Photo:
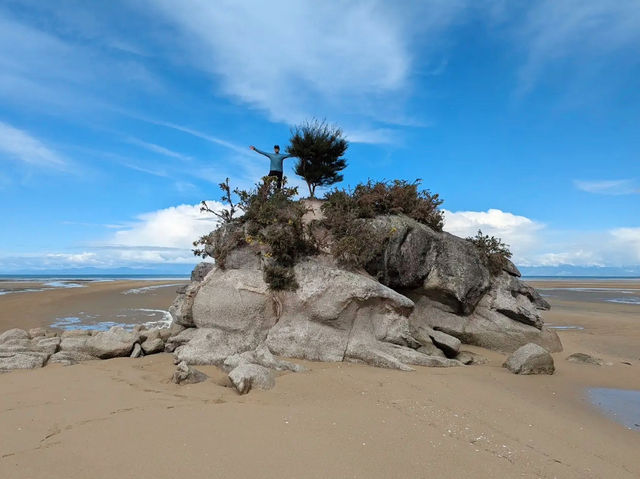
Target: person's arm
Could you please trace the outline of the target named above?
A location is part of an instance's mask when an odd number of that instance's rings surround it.
[[[290,153],[286,154],[283,158],[283,160],[287,158],[292,158],[297,156],[293,154],[288,154]]]
[[[250,145],[250,149],[254,151],[267,157],[269,157],[269,155],[267,153],[256,148],[252,145],[251,147]]]

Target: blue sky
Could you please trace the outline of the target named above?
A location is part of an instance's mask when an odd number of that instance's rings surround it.
[[[108,2],[0,0],[0,213],[5,222],[0,237],[0,273],[91,268],[110,269],[125,267],[187,272],[194,262],[189,243],[215,226],[212,218],[199,213],[198,202],[218,199],[217,183],[228,177],[239,187],[249,187],[269,169],[266,160],[248,149],[250,143],[267,150],[275,143],[286,145],[291,126],[314,116],[341,125],[351,142],[343,187],[369,179],[422,178],[425,186],[444,197],[448,230],[465,237],[478,229],[501,236],[510,244],[519,266],[555,268],[608,266],[623,271],[640,271],[640,9],[637,0],[548,0],[525,2],[496,0],[366,1],[294,1],[116,0]],[[302,184],[292,176],[292,162],[285,165],[294,184]]]

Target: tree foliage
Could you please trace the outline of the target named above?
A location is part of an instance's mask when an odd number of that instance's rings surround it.
[[[290,144],[287,149],[288,153],[298,158],[294,172],[305,180],[309,189],[310,197],[314,197],[316,188],[320,186],[329,186],[341,181],[343,177],[340,173],[347,165],[346,160],[343,156],[348,147],[348,142],[344,136],[342,130],[338,127],[330,125],[324,121],[312,120],[304,123],[294,128],[291,133]]]
[[[501,239],[496,237],[483,234],[479,229],[475,237],[467,237],[466,239],[476,246],[481,253],[484,260],[488,268],[493,275],[498,275],[503,269],[512,256],[512,254],[507,244],[503,243]]]

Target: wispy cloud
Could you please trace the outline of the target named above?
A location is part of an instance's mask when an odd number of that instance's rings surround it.
[[[247,104],[266,112],[272,120],[297,123],[320,107],[322,116],[339,105],[362,109],[362,103],[352,101],[400,91],[406,84],[411,61],[401,22],[393,10],[378,2],[366,3],[301,2],[293,0],[266,3],[255,0],[240,3],[228,0],[212,3],[191,0],[187,8],[169,0],[153,0],[147,4],[176,27],[177,34],[173,39],[186,48],[190,60],[201,69],[215,75],[223,92]],[[376,106],[367,101],[367,110],[373,114]]]
[[[637,0],[544,0],[532,4],[521,24],[517,26],[517,36],[526,52],[526,60],[519,72],[519,93],[525,93],[533,87],[547,68],[562,61],[571,61],[579,63],[581,71],[589,71],[600,68],[606,68],[608,58],[621,51],[628,50],[633,56],[637,56],[637,50],[640,43],[640,10]]]
[[[150,175],[159,177],[166,178],[170,176],[165,170],[149,168],[131,163],[127,162],[120,162],[121,165],[132,170],[142,172]]]
[[[4,122],[0,122],[0,152],[4,153],[4,158],[20,162],[29,165],[64,171],[68,169],[68,162],[58,153],[48,147],[41,141],[25,131],[14,127]]]
[[[187,155],[180,153],[159,145],[141,140],[133,137],[127,138],[127,142],[145,149],[152,152],[171,158],[178,159],[186,162],[191,161],[192,158]]]
[[[596,180],[592,181],[578,180],[574,180],[575,187],[580,190],[591,193],[607,195],[617,195],[640,194],[640,186],[636,180],[630,179],[621,179],[617,180]]]
[[[0,49],[0,99],[20,107],[46,111],[47,114],[61,114],[67,117],[79,113],[98,109],[107,110],[130,97],[133,90],[139,95],[162,92],[164,88],[162,81],[138,58],[123,54],[123,50],[106,46],[113,43],[126,44],[129,39],[123,38],[116,40],[117,24],[102,25],[99,5],[92,5],[95,11],[83,5],[61,5],[51,8],[44,1],[23,5],[25,15],[15,15],[16,10],[0,6],[0,44],[12,47]],[[96,30],[106,36],[98,39],[96,31],[89,37],[66,23],[67,17],[79,18],[83,16],[86,21],[91,21]],[[38,20],[39,16],[48,20],[42,22]],[[127,92],[126,97],[121,96],[123,91]],[[50,22],[55,17],[57,22]]]
[[[201,139],[211,143],[241,154],[247,156],[251,156],[248,148],[240,146],[224,139],[186,126],[160,120],[156,120],[131,114],[129,115],[140,120],[156,125],[176,130]]]

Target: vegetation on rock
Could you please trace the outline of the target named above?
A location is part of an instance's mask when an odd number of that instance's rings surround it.
[[[265,280],[272,290],[296,289],[297,285],[293,271],[293,267],[301,256],[313,252],[313,247],[306,234],[302,219],[306,209],[301,203],[293,200],[297,193],[297,189],[284,186],[278,189],[273,177],[265,177],[250,191],[234,189],[238,201],[235,207],[243,212],[242,216],[235,218],[231,215],[216,214],[224,221],[217,229],[194,242],[194,254],[204,256],[209,255],[213,257],[220,268],[224,268],[226,258],[230,251],[244,243],[252,246],[261,256]],[[219,185],[224,193],[222,199],[229,204],[229,212],[233,207],[228,181]],[[203,211],[212,211],[207,208],[203,207]]]
[[[495,276],[499,274],[506,266],[512,255],[508,245],[502,242],[502,240],[493,236],[485,235],[479,229],[476,235],[477,236],[465,238],[478,248],[491,274]]]
[[[419,190],[420,180],[410,183],[404,180],[395,180],[391,182],[371,182],[357,185],[352,191],[337,189],[327,194],[322,209],[325,216],[321,223],[332,233],[331,252],[338,261],[345,265],[363,267],[371,261],[383,247],[393,231],[383,233],[372,228],[365,220],[381,215],[403,214],[438,231],[443,230],[443,213],[438,208],[443,202],[437,194],[432,194],[427,190]]]
[[[348,166],[343,156],[348,147],[348,143],[339,127],[332,126],[323,121],[314,120],[306,122],[292,130],[292,135],[290,139],[290,146],[286,149],[288,153],[298,158],[295,168],[295,173],[303,178],[308,185],[310,197],[314,198],[316,187],[329,186],[341,181],[343,177],[339,172]]]
[[[201,210],[213,213],[220,218],[222,223],[217,229],[194,242],[194,254],[213,257],[219,267],[224,269],[228,253],[242,245],[250,245],[261,257],[265,281],[272,290],[289,290],[298,288],[293,268],[302,257],[316,253],[320,250],[328,251],[344,266],[363,268],[373,260],[385,246],[394,231],[384,231],[374,228],[368,220],[381,215],[405,215],[438,231],[442,230],[443,214],[439,207],[442,203],[438,195],[420,189],[420,180],[411,183],[401,180],[389,182],[369,182],[357,185],[353,190],[335,189],[326,195],[322,207],[324,218],[304,226],[303,217],[307,210],[302,202],[293,200],[298,189],[285,186],[279,190],[271,177],[265,177],[252,191],[231,190],[228,180],[219,185],[223,193],[222,200],[228,204],[227,211],[213,211],[204,202]],[[233,217],[238,210],[244,212],[241,216]],[[233,202],[232,193],[238,198],[237,203]]]

